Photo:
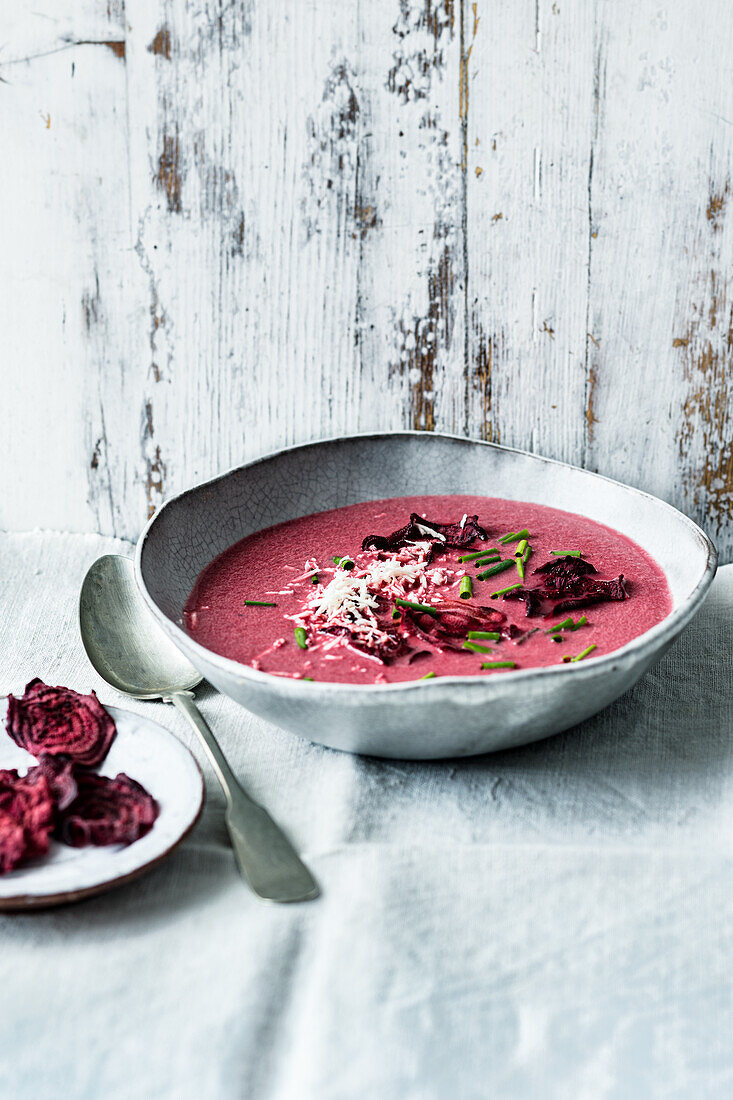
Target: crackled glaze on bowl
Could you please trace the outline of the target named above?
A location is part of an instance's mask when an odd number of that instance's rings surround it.
[[[287,449],[239,468],[168,501],[150,522],[139,542],[135,568],[145,599],[161,626],[213,685],[256,713],[289,730],[335,748],[381,756],[422,759],[476,754],[530,742],[571,726],[601,709],[630,687],[662,655],[701,604],[716,570],[716,552],[710,540],[689,519],[656,498],[580,469],[500,446],[443,435],[404,432],[348,437]],[[455,677],[383,686],[301,682],[274,678],[206,650],[186,635],[180,621],[187,595],[202,567],[233,542],[266,526],[325,509],[397,494],[475,493],[546,504],[582,514],[613,527],[640,544],[663,568],[669,584],[674,609],[661,623],[610,655],[572,667],[530,669],[499,679]]]

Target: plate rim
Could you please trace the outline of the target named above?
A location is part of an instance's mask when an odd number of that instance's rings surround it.
[[[173,853],[192,831],[200,819],[203,812],[205,800],[205,779],[200,764],[189,748],[169,730],[154,719],[112,704],[102,704],[106,710],[116,711],[152,722],[176,741],[182,750],[187,753],[194,765],[200,781],[200,792],[196,810],[190,822],[183,831],[165,850],[138,867],[132,870],[87,887],[63,891],[53,894],[21,893],[6,897],[0,896],[0,912],[14,912],[45,909],[73,903],[101,894],[139,878],[159,865]],[[2,695],[0,701],[6,699],[8,695]]]

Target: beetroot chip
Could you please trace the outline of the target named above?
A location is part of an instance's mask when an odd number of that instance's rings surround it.
[[[25,857],[26,851],[26,842],[23,826],[10,814],[0,809],[0,874],[4,874],[19,865]]]
[[[591,574],[596,574],[596,569],[591,563],[581,558],[566,556],[549,562],[535,570],[535,574],[543,574],[543,588],[538,590],[540,594],[550,598],[558,598],[564,596],[577,596],[583,594]]]
[[[37,773],[44,775],[47,780],[58,811],[64,811],[77,797],[78,787],[72,762],[66,756],[43,753],[37,766],[30,769],[28,774]]]
[[[526,613],[526,617],[533,617],[539,615],[541,610],[541,597],[538,590],[528,589],[515,589],[504,594],[502,599],[513,599],[521,601],[525,603]]]
[[[537,573],[545,573],[550,575],[579,576],[586,574],[593,574],[597,572],[592,563],[583,558],[569,555],[551,559],[533,571]]]
[[[50,785],[46,777],[33,769],[25,776],[20,776],[17,770],[2,769],[0,775],[0,871],[4,872],[24,861],[44,854],[48,851],[50,835],[54,827],[55,805]]]
[[[436,614],[429,614],[411,609],[407,609],[407,619],[418,636],[424,639],[451,649],[461,649],[469,630],[497,631],[506,635],[506,616],[496,609],[472,604],[465,601],[445,600],[436,606]]]
[[[611,580],[602,580],[597,577],[597,571],[591,563],[581,558],[568,555],[546,563],[533,572],[541,574],[543,582],[541,586],[527,591],[526,595],[517,594],[516,598],[527,599],[527,615],[537,612],[530,612],[530,600],[533,605],[541,598],[558,601],[547,614],[564,614],[589,605],[601,602],[625,600],[628,596],[624,583],[623,575]]]
[[[552,614],[566,613],[582,607],[600,602],[613,601],[621,601],[628,598],[628,594],[624,585],[624,578],[622,573],[618,578],[606,581],[593,578],[585,578],[581,593],[570,598],[561,601],[553,607]]]
[[[76,778],[78,789],[77,797],[65,811],[60,814],[58,833],[60,840],[73,847],[98,846],[132,843],[149,832],[159,813],[158,804],[141,785],[122,772],[113,779],[88,772],[79,772]]]
[[[463,549],[471,545],[477,540],[484,541],[488,540],[488,533],[478,524],[478,515],[467,517],[462,526],[460,522],[445,524],[422,518],[418,513],[412,513],[408,524],[387,536],[379,535],[368,535],[363,541],[362,550],[381,550],[394,552],[412,543],[429,540],[431,544],[431,554],[437,551],[448,549]]]
[[[90,767],[98,765],[106,755],[116,733],[115,723],[94,694],[82,695],[66,687],[53,687],[45,684],[39,679],[34,679],[27,686],[22,698],[9,697],[6,728],[12,739],[34,756],[64,754],[75,764]]]
[[[383,663],[388,664],[397,657],[403,654],[409,649],[404,638],[393,629],[384,628],[384,638],[376,642],[366,642],[356,633],[343,626],[330,627],[326,626],[320,629],[326,634],[347,636],[349,644],[355,649],[378,657]]]

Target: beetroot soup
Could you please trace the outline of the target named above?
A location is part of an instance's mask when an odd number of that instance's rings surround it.
[[[262,530],[239,541],[217,557],[200,574],[186,604],[183,623],[190,636],[210,650],[264,672],[292,678],[351,683],[386,683],[456,675],[503,675],[515,669],[577,663],[615,650],[660,622],[672,608],[665,574],[646,552],[619,532],[581,516],[540,505],[482,497],[452,495],[384,499],[306,516]]]

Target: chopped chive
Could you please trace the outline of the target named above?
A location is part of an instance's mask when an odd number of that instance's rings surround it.
[[[489,646],[482,645],[472,641],[468,641],[463,644],[462,648],[466,650],[478,653],[490,653],[494,650]]]
[[[524,562],[522,557],[516,558],[516,564],[517,572],[521,582],[524,582],[525,576]]]
[[[577,662],[583,659],[594,650],[597,648],[597,644],[592,644],[589,646],[579,654],[571,658],[571,663]]]
[[[514,584],[504,588],[500,590],[493,591],[490,595],[491,600],[498,597],[498,596],[502,596],[523,586],[518,582]]]
[[[516,532],[511,532],[497,540],[501,544],[506,544],[529,538],[529,533],[526,528]]]
[[[278,605],[276,603],[272,602],[253,600],[244,600],[244,605],[247,606],[270,607],[275,607]]]
[[[350,570],[354,568],[354,561],[347,556],[340,557],[336,556],[332,559],[338,567],[339,566],[345,570]]]
[[[551,641],[563,644],[564,640],[563,636],[559,633],[551,633]]]
[[[393,606],[391,617],[394,620],[401,619],[401,612],[398,608]]]
[[[470,599],[473,593],[472,577],[465,575],[461,578],[459,590],[459,598],[464,599]]]
[[[319,582],[319,576],[317,572],[316,572],[312,574],[311,579],[311,583],[314,584],[318,584]]]
[[[481,668],[487,670],[503,668],[515,668],[515,662],[511,661],[495,661],[493,662],[484,662],[481,664]]]
[[[514,554],[515,558],[518,557],[522,557],[528,545],[528,541],[526,538],[521,540],[518,544]]]
[[[496,553],[500,552],[495,548],[490,548],[488,549],[484,549],[464,555],[458,558],[459,563],[476,560],[486,554]]]
[[[476,579],[479,580],[484,580],[512,566],[514,563],[512,559],[509,559],[502,561],[481,573],[477,574]]]
[[[302,649],[307,649],[307,635],[306,630],[302,627],[296,627],[294,630],[294,635],[297,645]]]
[[[555,556],[563,556],[580,557],[582,556],[582,552],[578,550],[566,551],[557,550],[553,550],[549,552]]]
[[[539,632],[540,627],[535,627],[520,637],[516,639],[514,644],[517,645],[521,644],[533,635]]]
[[[523,564],[527,564],[526,563],[533,552],[531,546],[527,545],[524,551],[522,558]]]
[[[567,629],[573,631],[584,625],[586,625],[588,621],[586,617],[583,614],[575,624],[570,616],[563,620],[550,629],[547,633],[552,635],[561,630]]]
[[[306,676],[301,678],[303,680],[301,681],[305,681],[314,682],[313,677]]]
[[[394,602],[396,606],[407,608],[437,616],[438,612],[437,609],[431,606],[419,603],[396,598]]]
[[[425,680],[436,677],[436,673],[434,671],[430,671],[423,676],[417,679],[421,680]]]
[[[555,625],[546,633],[553,634],[564,629],[572,629],[574,624],[572,618],[568,617]]]
[[[491,564],[500,560],[501,560],[501,555],[497,552],[478,558],[474,563],[474,567],[479,568],[484,565]]]
[[[473,640],[486,640],[499,641],[501,636],[499,632],[475,631],[469,631],[467,635],[468,639]]]

